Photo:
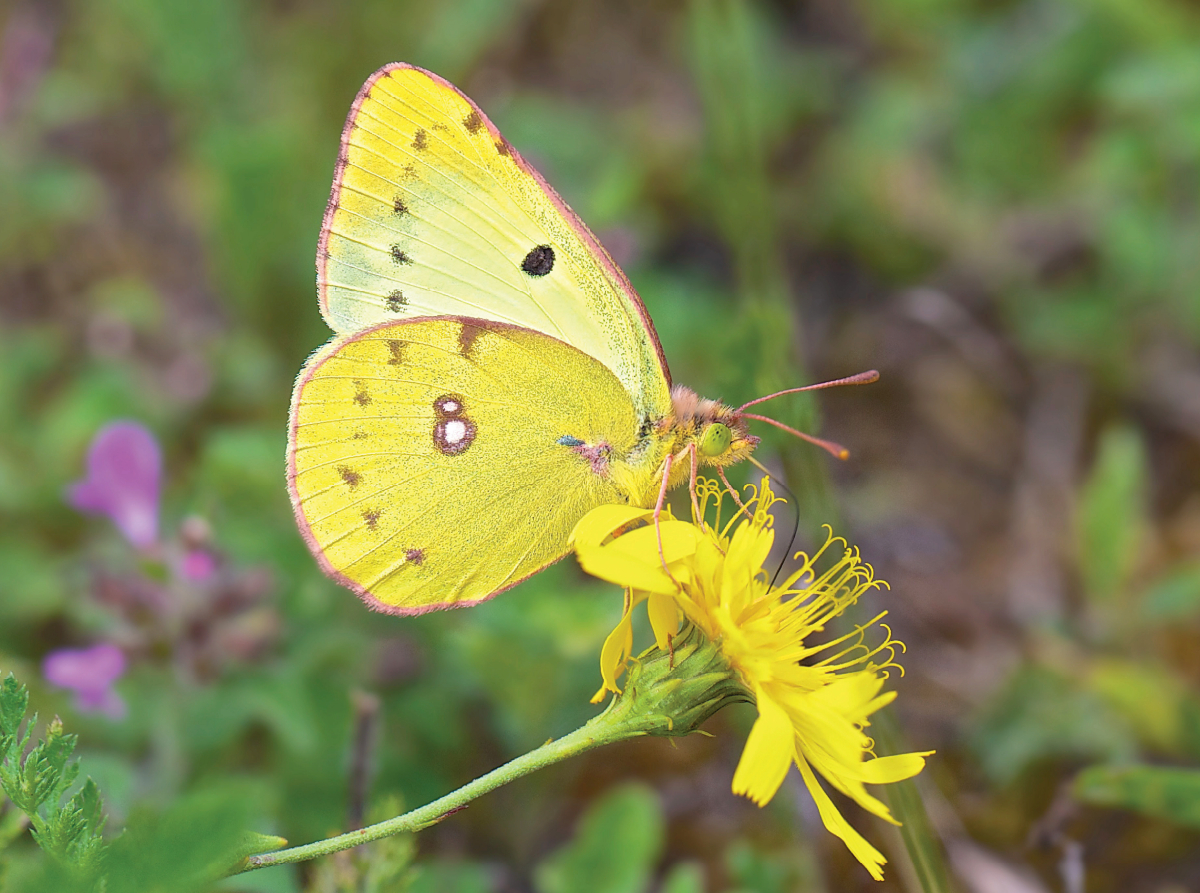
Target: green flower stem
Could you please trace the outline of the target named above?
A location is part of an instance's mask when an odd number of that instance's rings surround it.
[[[672,654],[650,648],[630,664],[624,692],[611,700],[605,711],[565,737],[550,741],[437,800],[406,813],[364,828],[301,846],[248,856],[231,871],[235,874],[269,866],[304,861],[351,848],[395,834],[418,831],[430,827],[485,793],[547,766],[610,743],[645,735],[678,736],[689,734],[727,702],[747,700],[744,688],[736,681],[718,649],[689,627],[676,638]]]
[[[467,784],[457,790],[426,805],[370,826],[312,843],[268,853],[249,856],[235,873],[281,864],[300,862],[347,849],[399,833],[419,831],[435,824],[480,796],[537,770],[611,742],[645,733],[635,730],[630,730],[611,720],[615,712],[609,709],[580,728],[559,739],[552,740]]]

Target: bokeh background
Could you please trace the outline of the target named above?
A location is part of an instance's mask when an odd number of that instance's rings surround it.
[[[773,389],[878,367],[880,384],[778,402],[777,416],[848,445],[846,464],[767,430],[761,457],[796,491],[800,547],[825,520],[850,537],[893,588],[872,599],[908,646],[891,743],[939,751],[917,786],[929,820],[910,808],[907,828],[944,851],[948,886],[910,867],[900,835],[847,806],[846,813],[893,860],[878,886],[822,828],[795,784],[763,811],[728,793],[752,709],[727,711],[710,722],[711,738],[635,741],[520,780],[409,841],[304,869],[277,868],[227,881],[228,890],[713,891],[957,890],[1180,893],[1200,888],[1200,788],[1187,772],[1141,781],[1133,765],[1195,767],[1200,749],[1200,8],[1182,0],[620,0],[604,3],[545,0],[191,2],[187,0],[9,0],[0,7],[0,666],[29,684],[42,717],[62,714],[106,800],[113,831],[130,824],[161,857],[162,889],[194,889],[180,878],[206,827],[242,823],[301,843],[436,797],[590,716],[600,642],[619,614],[620,595],[565,562],[485,607],[408,619],[373,616],[320,574],[293,527],[282,476],[286,414],[293,375],[329,334],[316,311],[313,256],[345,111],[374,68],[398,59],[428,67],[463,87],[580,213],[629,273],[652,312],[677,380],[736,404]],[[139,555],[105,519],[80,515],[63,499],[98,428],[122,417],[147,425],[164,449],[163,552]],[[129,709],[119,718],[83,711],[40,671],[49,652],[116,643],[130,663],[115,689]],[[2,852],[14,890],[38,870],[37,850],[21,838]],[[215,572],[187,577],[171,563],[188,548],[216,557]],[[365,785],[356,785],[355,741],[369,752]]]

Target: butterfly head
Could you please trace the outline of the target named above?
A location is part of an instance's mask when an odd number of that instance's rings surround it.
[[[761,439],[749,433],[747,420],[742,417],[737,410],[713,400],[702,398],[686,387],[676,386],[672,392],[676,424],[690,442],[695,444],[697,458],[700,464],[723,467],[742,461],[752,454]]]

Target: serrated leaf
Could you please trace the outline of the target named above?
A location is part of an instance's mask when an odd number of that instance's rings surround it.
[[[74,797],[72,802],[76,803],[85,819],[86,827],[90,834],[98,834],[102,831],[107,818],[103,811],[103,806],[98,786],[89,776],[82,788]]]
[[[1085,770],[1077,776],[1072,786],[1072,795],[1079,801],[1090,805],[1122,808],[1160,818],[1193,828],[1200,828],[1200,771],[1188,769],[1135,765],[1131,766],[1096,766]]]
[[[25,686],[18,682],[10,672],[0,684],[0,735],[6,740],[16,736],[28,706],[29,695]]]
[[[36,715],[20,728],[28,702],[27,692],[11,674],[0,683],[0,708],[4,713],[5,738],[0,769],[0,783],[11,802],[28,821],[31,835],[35,842],[78,881],[77,889],[90,888],[91,882],[84,877],[98,861],[105,847],[101,835],[105,821],[98,787],[89,779],[65,805],[61,801],[79,775],[79,762],[70,760],[77,743],[77,735],[65,733],[61,720],[56,717],[47,727],[45,739],[41,740],[22,757],[36,721]]]

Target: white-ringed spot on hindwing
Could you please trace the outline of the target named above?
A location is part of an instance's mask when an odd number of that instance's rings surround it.
[[[473,444],[477,430],[475,425],[465,414],[465,407],[462,396],[455,394],[445,394],[434,400],[433,404],[436,420],[433,433],[433,438],[436,446],[443,454],[451,456],[460,454]]]

